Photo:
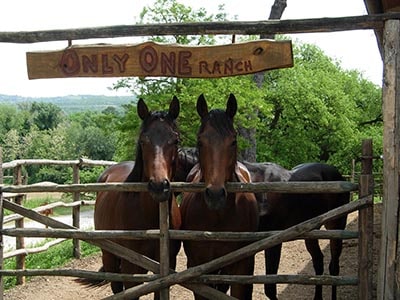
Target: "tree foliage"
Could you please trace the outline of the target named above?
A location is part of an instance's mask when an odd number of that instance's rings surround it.
[[[364,79],[358,72],[343,70],[338,63],[325,55],[318,47],[307,44],[296,44],[294,48],[295,67],[288,69],[272,71],[267,74],[264,85],[265,95],[265,100],[273,105],[272,118],[264,117],[266,126],[258,130],[258,138],[266,141],[264,148],[259,154],[260,160],[272,160],[290,167],[308,161],[318,161],[332,163],[348,171],[352,160],[360,155],[360,147],[362,138],[366,138],[365,133],[375,126],[381,127],[381,122],[368,124],[368,120],[375,120],[380,111],[380,104],[381,94],[380,89]],[[373,135],[374,140],[379,144],[381,136]]]

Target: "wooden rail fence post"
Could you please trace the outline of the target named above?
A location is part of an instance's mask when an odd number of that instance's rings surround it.
[[[80,206],[74,206],[72,210],[73,210],[72,215],[72,222],[74,227],[79,228],[80,228],[80,207],[82,206],[78,205]],[[73,256],[76,258],[80,258],[81,256],[80,240],[78,239],[73,239]],[[77,165],[73,165],[73,183],[75,184],[79,184],[80,182],[79,169],[79,164],[75,164]],[[80,201],[80,192],[73,192],[73,201]]]
[[[160,237],[160,276],[166,276],[170,273],[169,268],[170,270],[170,261],[169,256],[170,248],[169,223],[169,213],[168,200],[160,203],[159,207]],[[161,290],[160,293],[161,300],[170,300],[169,293],[169,287]]]
[[[23,166],[19,165],[14,168],[14,185],[22,185],[22,167]],[[26,254],[21,254],[16,257],[16,268],[21,270],[25,269],[25,260]],[[24,249],[25,247],[25,242],[24,237],[21,236],[16,238],[16,249]],[[23,202],[25,196],[18,194],[14,199],[15,203],[22,206]],[[15,227],[18,228],[24,228],[24,218],[22,218],[15,221]],[[25,282],[25,276],[17,276],[16,278],[17,284],[24,284]]]
[[[0,270],[4,269],[3,268],[4,262],[3,255],[4,251],[3,236],[4,235],[0,234]],[[3,204],[2,206],[3,200],[3,194],[0,190],[0,229],[3,229]],[[0,185],[4,184],[3,183],[3,170],[2,166],[3,160],[3,156],[2,147],[0,147]],[[4,290],[4,285],[3,276],[0,275],[0,300],[3,300]]]
[[[359,231],[358,254],[358,276],[359,280],[358,291],[358,299],[363,300],[373,300],[373,280],[372,276],[373,256],[373,197],[371,197],[371,201],[367,207],[359,210],[358,231]],[[361,172],[359,182],[359,198],[365,197],[373,194],[374,186],[372,172],[373,153],[372,148],[372,139],[362,141]]]
[[[400,290],[399,241],[399,199],[400,187],[399,180],[400,164],[399,160],[400,150],[400,80],[399,76],[400,60],[400,20],[386,20],[384,27],[383,39],[384,49],[384,75],[382,93],[382,108],[384,125],[383,134],[383,200],[382,223],[382,230],[380,254],[380,260],[378,270],[378,295],[377,299],[399,299],[400,295]]]
[[[3,170],[2,166],[3,162],[3,153],[1,145],[0,148],[0,184],[3,184],[4,183]]]

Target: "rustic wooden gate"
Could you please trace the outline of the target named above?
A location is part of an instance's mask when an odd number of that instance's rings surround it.
[[[337,209],[293,227],[279,233],[198,233],[194,235],[190,232],[176,231],[169,232],[171,238],[187,239],[188,238],[249,239],[257,241],[248,246],[206,264],[168,275],[156,279],[143,276],[134,278],[138,281],[151,281],[146,284],[126,291],[110,298],[115,299],[126,296],[135,297],[176,284],[180,284],[212,299],[230,299],[230,297],[199,283],[186,283],[200,276],[204,282],[209,276],[202,275],[222,266],[275,245],[292,239],[304,237],[307,232],[329,220],[359,209],[359,253],[359,273],[358,277],[313,276],[297,278],[291,278],[291,282],[302,283],[311,282],[315,283],[340,285],[347,284],[359,285],[359,291],[361,299],[368,299],[368,293],[372,293],[371,271],[372,227],[370,214],[372,207],[372,163],[371,141],[364,141],[362,160],[363,165],[359,191],[360,199]],[[97,231],[81,231],[73,227],[44,216],[34,211],[26,209],[9,201],[2,200],[3,208],[9,209],[26,217],[54,228],[50,232],[45,229],[3,229],[3,234],[19,236],[37,236],[75,238],[82,239],[99,246],[145,268],[157,273],[160,267],[165,267],[146,258],[104,238],[149,238],[148,233],[144,232],[120,231],[107,232]],[[347,182],[328,182],[286,183],[274,182],[276,183],[249,184],[245,185],[241,184],[230,183],[228,189],[232,191],[261,191],[268,190],[286,192],[290,189],[293,192],[333,192],[354,191],[358,186]],[[54,186],[3,186],[2,191],[6,192],[23,193],[39,191],[50,191],[66,192],[112,190],[146,190],[146,184],[94,184],[82,185],[78,184]],[[119,274],[105,275],[100,273],[77,270],[62,271],[52,270],[2,270],[1,275],[23,275],[27,276],[44,275],[59,275],[120,280],[123,278],[131,280],[134,276]],[[201,184],[173,183],[172,188],[178,191],[198,191],[204,188]],[[243,282],[260,283],[267,282],[268,276],[259,277],[245,276],[238,277],[228,277],[231,282],[235,280]],[[344,235],[331,234],[327,232],[325,238],[342,238]],[[322,238],[321,234],[310,232],[307,237]],[[156,239],[163,235],[162,231],[157,231]],[[161,214],[164,223],[168,214]],[[163,251],[167,255],[168,249]]]

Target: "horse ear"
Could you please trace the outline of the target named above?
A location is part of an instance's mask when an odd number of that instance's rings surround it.
[[[226,110],[226,114],[231,118],[233,119],[237,111],[237,101],[235,96],[231,93],[228,99]]]
[[[147,106],[142,98],[140,98],[137,104],[137,110],[139,117],[143,120],[149,115],[149,111]]]
[[[169,111],[168,113],[174,120],[178,117],[180,110],[180,104],[179,99],[175,96],[174,96],[171,102],[169,107]]]
[[[203,94],[202,94],[198,97],[197,104],[197,111],[200,117],[202,118],[208,114],[208,109],[206,101]]]

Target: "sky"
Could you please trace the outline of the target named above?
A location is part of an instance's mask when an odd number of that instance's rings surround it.
[[[3,2],[0,12],[0,31],[24,31],[65,29],[119,25],[132,25],[136,23],[144,6],[151,5],[154,0],[116,0],[105,2],[90,0],[70,0],[66,2],[62,2],[51,0],[15,0]],[[94,95],[124,96],[132,94],[126,90],[113,91],[109,89],[119,78],[78,78],[56,79],[41,79],[29,80],[27,75],[26,58],[26,51],[59,50],[67,47],[67,41],[42,43],[24,44],[0,43],[0,94],[13,95],[28,97],[46,97],[89,94]],[[326,33],[296,34],[289,35],[293,42],[299,41],[314,44],[321,48],[327,55],[340,62],[342,68],[351,70],[355,69],[361,72],[365,77],[381,87],[383,64],[372,29],[340,32]],[[310,0],[287,0],[287,6],[281,19],[298,19],[366,15],[364,0],[340,0],[332,1]],[[268,19],[273,0],[208,0],[204,1],[190,0],[177,0],[197,10],[200,6],[205,8],[209,14],[217,12],[218,4],[225,4],[225,11],[230,17],[237,16],[237,21],[255,21]],[[97,39],[73,41],[73,44],[94,44],[98,43],[127,44],[137,43],[139,38],[129,37],[112,39]]]

